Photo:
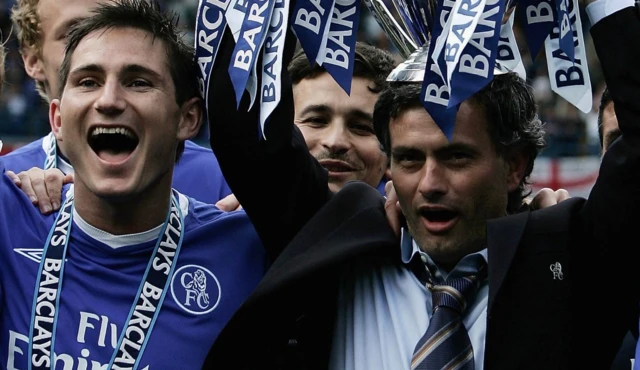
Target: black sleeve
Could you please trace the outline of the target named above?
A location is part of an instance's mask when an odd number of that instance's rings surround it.
[[[266,141],[259,138],[259,97],[249,112],[249,95],[245,92],[240,107],[236,109],[235,95],[228,70],[235,43],[228,28],[224,34],[212,72],[209,90],[209,108],[210,142],[226,180],[255,227],[272,261],[304,225],[330,198],[327,173],[309,152],[301,132],[294,125],[294,112],[292,86],[286,68],[295,50],[296,39],[292,32],[288,30],[283,59],[282,88],[281,100],[266,125],[265,133]],[[255,62],[262,65],[260,58]]]
[[[634,262],[633,271],[636,271],[640,248],[629,245],[628,238],[636,239],[638,214],[640,203],[640,102],[638,95],[640,91],[640,51],[636,44],[640,37],[640,20],[635,8],[629,7],[604,18],[591,27],[591,33],[607,86],[611,94],[619,126],[622,133],[620,138],[610,146],[603,158],[598,178],[591,192],[585,208],[588,220],[587,229],[595,242],[602,247],[600,251],[601,255],[611,261]]]

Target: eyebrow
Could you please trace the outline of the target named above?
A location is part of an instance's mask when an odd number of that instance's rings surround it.
[[[439,155],[460,150],[476,153],[477,151],[473,146],[463,143],[453,143],[441,148],[440,148],[435,151],[436,156]],[[391,149],[392,155],[413,154],[417,152],[422,152],[422,150],[415,147],[409,146],[399,146]]]
[[[419,153],[422,151],[418,149],[413,147],[407,146],[397,146],[399,147],[392,148],[391,152],[392,156],[396,156],[410,154]]]
[[[322,113],[327,114],[332,112],[332,109],[327,106],[328,105],[320,104],[314,104],[316,105],[311,105],[307,106],[302,110],[301,115],[305,115],[313,112],[318,113]]]
[[[443,153],[462,150],[463,151],[468,151],[475,152],[477,151],[475,147],[466,143],[458,142],[454,143],[452,143],[448,145],[437,150],[436,153]]]
[[[313,104],[315,105],[310,105],[306,107],[302,110],[301,115],[305,115],[313,112],[318,113],[328,114],[333,112],[333,109],[328,106],[324,104]],[[347,115],[354,118],[365,120],[369,122],[373,122],[373,118],[372,114],[366,112],[359,109],[350,109]]]
[[[157,79],[162,79],[161,75],[153,70],[138,64],[128,64],[121,68],[120,73],[126,74],[137,73],[147,74],[152,76]],[[91,63],[93,64],[87,64],[76,68],[72,70],[69,74],[70,75],[86,72],[91,72],[104,73],[105,69],[99,64]]]
[[[353,109],[349,111],[349,116],[359,119],[365,120],[368,122],[373,123],[373,117],[370,113],[363,111],[359,109]]]

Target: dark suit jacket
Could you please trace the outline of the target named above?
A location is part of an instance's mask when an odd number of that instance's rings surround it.
[[[591,29],[623,134],[604,157],[599,178],[588,200],[571,199],[553,207],[494,220],[488,222],[489,294],[485,357],[485,369],[606,369],[610,366],[638,300],[637,266],[640,249],[634,239],[640,203],[640,102],[636,95],[640,90],[640,54],[635,44],[640,38],[640,23],[634,10],[626,9],[604,19]],[[239,113],[223,107],[234,101],[223,93],[230,86],[226,71],[232,46],[226,34],[214,80],[220,92],[209,97],[216,116],[209,114],[212,144],[228,182],[251,218],[274,262],[264,279],[227,325],[212,348],[204,369],[327,369],[339,287],[338,271],[357,259],[400,261],[398,243],[386,222],[382,199],[375,189],[360,183],[349,184],[335,196],[328,192],[325,173],[309,155],[298,131],[291,129],[292,116],[290,83],[284,75],[283,99],[266,130],[267,141],[255,142],[257,114],[255,109],[247,112],[246,96]],[[562,278],[550,271],[557,263],[562,269]],[[288,63],[292,49],[290,41],[285,59]]]

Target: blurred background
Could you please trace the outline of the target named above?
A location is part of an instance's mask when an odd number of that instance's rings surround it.
[[[591,83],[593,91],[593,107],[591,112],[585,114],[552,92],[547,71],[544,50],[532,61],[517,13],[514,29],[529,82],[533,87],[538,105],[540,118],[546,125],[548,147],[537,161],[532,176],[534,191],[543,187],[568,189],[572,196],[586,196],[595,180],[600,160],[599,156],[600,150],[597,128],[597,113],[600,97],[604,87],[604,80],[588,29],[590,25],[585,13],[581,17],[585,39]],[[48,107],[41,99],[35,89],[35,84],[25,73],[10,19],[10,12],[15,0],[0,0],[0,29],[8,52],[6,60],[6,79],[0,99],[0,138],[4,143],[1,155],[49,133]],[[364,5],[362,6],[358,39],[389,51],[395,55],[399,63],[402,59]],[[187,36],[192,39],[197,9],[198,0],[162,0],[162,4],[177,11]],[[202,145],[208,146],[207,134],[205,130],[194,140]],[[388,9],[395,9],[388,0]]]

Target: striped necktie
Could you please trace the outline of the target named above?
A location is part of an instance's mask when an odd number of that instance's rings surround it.
[[[467,306],[467,302],[473,299],[481,282],[486,276],[486,262],[479,254],[475,260],[477,266],[468,274],[461,277],[450,278],[440,284],[427,283],[427,288],[432,291],[433,311],[427,331],[415,347],[410,369],[429,370],[474,370],[474,358],[473,349],[466,329],[462,321],[463,314]]]

